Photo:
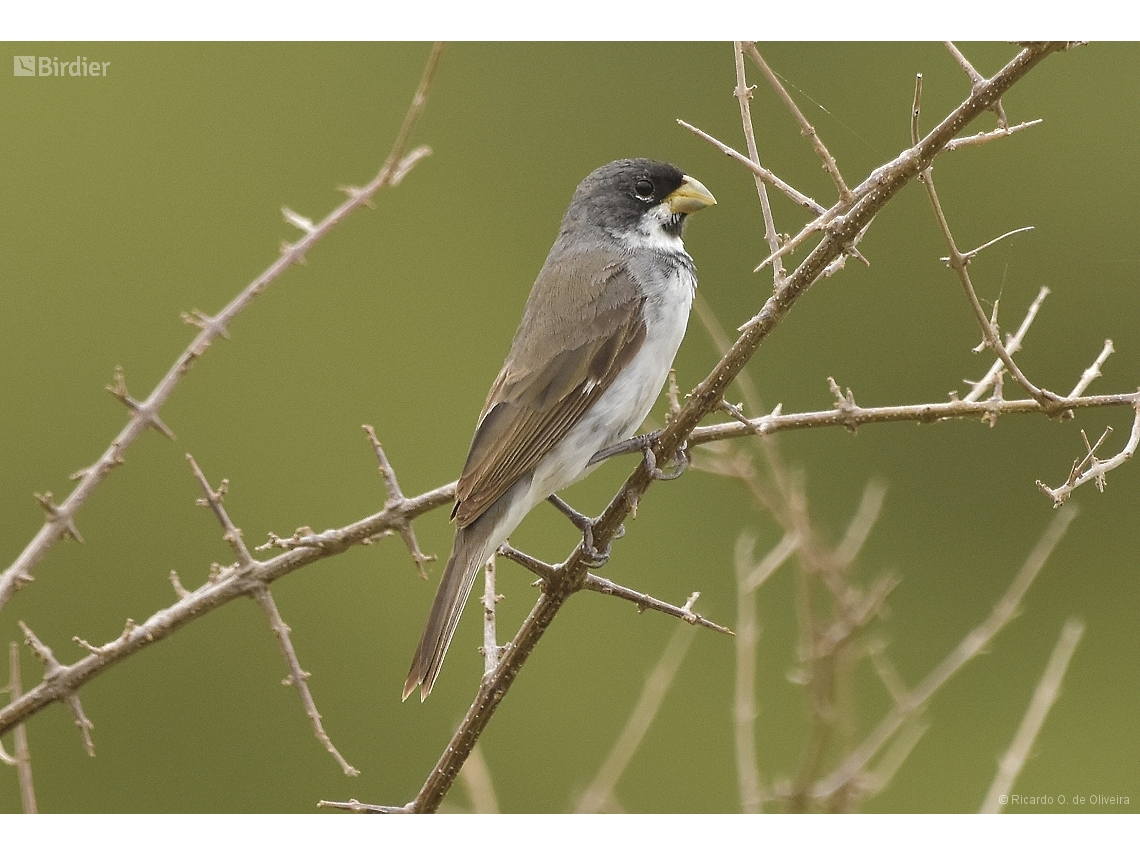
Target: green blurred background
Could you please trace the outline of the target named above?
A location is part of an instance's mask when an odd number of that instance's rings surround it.
[[[449,44],[415,140],[435,150],[404,182],[343,224],[254,303],[184,380],[162,412],[178,441],[146,434],[78,516],[86,544],[58,543],[0,617],[0,640],[17,639],[22,618],[68,663],[80,657],[73,635],[99,644],[172,602],[171,568],[192,588],[229,555],[183,458],[193,452],[211,480],[231,479],[227,508],[249,538],[343,525],[378,510],[385,494],[360,424],[374,424],[409,495],[456,478],[478,413],[575,184],[596,166],[622,156],[669,159],[708,185],[721,204],[693,220],[686,234],[706,298],[728,328],[747,320],[770,292],[771,276],[750,271],[766,253],[751,176],[673,122],[680,116],[742,150],[731,44]],[[32,491],[69,492],[68,474],[95,460],[124,423],[124,409],[103,390],[120,364],[133,394],[143,398],[193,336],[180,311],[217,311],[298,234],[280,218],[283,204],[317,221],[343,198],[336,186],[367,181],[385,157],[429,52],[425,44],[206,44],[8,43],[6,52],[111,61],[108,78],[18,78],[0,73],[0,212],[3,324],[0,351],[0,566],[7,566],[42,523]],[[236,601],[107,672],[82,691],[98,754],[88,759],[65,707],[49,707],[28,725],[37,794],[42,811],[311,811],[321,797],[398,804],[412,798],[466,709],[481,675],[479,619],[470,608],[430,702],[400,704],[400,688],[436,583],[421,580],[398,537],[302,569],[273,587],[331,738],[363,776],[348,780],[313,736],[260,609]],[[1117,348],[1092,392],[1132,391],[1140,375],[1136,227],[1139,48],[1105,43],[1049,58],[1004,100],[1012,122],[1042,117],[1045,124],[1011,139],[945,156],[935,169],[944,205],[964,249],[1024,224],[1037,227],[990,250],[971,267],[978,289],[1012,329],[1042,284],[1052,289],[1020,359],[1031,379],[1066,392],[1111,336]],[[930,728],[892,785],[865,806],[874,811],[976,811],[1068,615],[1084,618],[1086,634],[1015,793],[1125,796],[1140,805],[1139,463],[1076,495],[1082,512],[1026,599],[1021,616],[930,705]],[[1062,482],[1080,448],[1079,428],[1096,437],[1110,423],[1114,452],[1129,432],[1130,412],[1101,410],[1060,425],[1038,418],[1005,418],[994,430],[970,422],[805,432],[781,437],[784,454],[805,472],[813,516],[823,531],[839,537],[871,477],[889,485],[883,515],[858,562],[861,580],[890,569],[903,577],[877,632],[912,686],[988,613],[1055,512],[1033,481]],[[990,365],[957,281],[937,259],[946,251],[917,183],[880,214],[861,248],[870,261],[814,286],[752,363],[765,401],[791,411],[829,408],[828,374],[866,406],[939,400]],[[571,601],[529,662],[481,741],[504,811],[571,810],[614,741],[675,624],[612,599],[584,595]],[[968,81],[940,44],[761,44],[853,184],[907,146],[914,73],[923,72],[925,129],[968,94]],[[695,472],[651,491],[605,572],[616,580],[678,603],[698,588],[704,615],[735,623],[732,547],[742,529],[758,534],[761,551],[779,538],[738,485]],[[732,739],[733,641],[702,630],[616,795],[627,811],[737,811]],[[767,780],[793,772],[806,738],[806,700],[786,676],[795,659],[793,577],[785,568],[760,591],[758,763]],[[762,84],[752,107],[765,165],[827,205],[834,191],[783,107]],[[512,539],[516,546],[558,561],[577,538],[551,508],[539,508]],[[517,626],[535,597],[523,570],[501,564],[501,635]],[[596,513],[633,465],[619,459],[567,494],[576,507]],[[718,356],[695,320],[676,364],[682,388],[696,384]],[[424,550],[446,556],[452,535],[444,509],[416,523]],[[883,689],[865,673],[857,688],[862,732],[888,708]],[[1000,45],[960,45],[983,73],[994,73],[1016,50]],[[0,810],[20,810],[14,771],[0,771]],[[777,197],[777,226],[792,233],[804,222],[799,209]],[[24,648],[24,687],[37,683],[42,668]],[[445,807],[470,808],[460,786]]]

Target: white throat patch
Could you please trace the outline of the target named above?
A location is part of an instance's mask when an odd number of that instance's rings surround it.
[[[648,210],[636,227],[618,236],[632,248],[644,248],[667,252],[685,252],[681,236],[668,233],[664,226],[675,216],[666,203],[661,203]]]

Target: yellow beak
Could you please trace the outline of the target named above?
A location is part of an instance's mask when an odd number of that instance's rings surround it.
[[[679,187],[663,200],[673,213],[681,213],[690,214],[712,205],[716,205],[716,200],[704,185],[696,179],[686,175],[680,187]]]

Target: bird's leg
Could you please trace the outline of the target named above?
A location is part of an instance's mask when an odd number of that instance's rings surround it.
[[[676,470],[668,474],[658,467],[656,458],[652,448],[653,443],[659,438],[661,431],[655,431],[650,433],[633,437],[605,448],[594,454],[587,464],[592,466],[611,457],[637,450],[643,454],[648,472],[656,480],[673,480],[680,476],[687,468],[690,457],[686,442],[675,455],[671,464]]]
[[[644,452],[659,436],[662,431],[654,431],[647,434],[632,437],[604,448],[594,454],[588,462],[587,466],[592,466],[602,462],[612,457],[631,452],[636,450]]]
[[[603,551],[596,550],[593,545],[593,528],[597,520],[579,512],[555,494],[551,494],[548,498],[549,502],[568,518],[574,526],[582,532],[583,546],[586,564],[595,569],[605,564],[610,554],[609,543]],[[620,526],[618,531],[615,535],[615,539],[624,536],[625,532],[624,526]]]

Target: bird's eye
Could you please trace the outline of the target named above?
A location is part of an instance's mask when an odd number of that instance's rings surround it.
[[[649,179],[643,178],[635,182],[634,187],[635,196],[643,200],[648,200],[652,198],[655,189],[653,183]]]

